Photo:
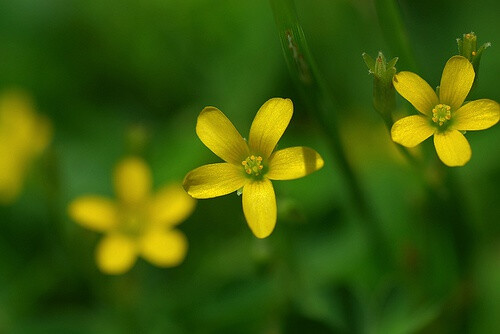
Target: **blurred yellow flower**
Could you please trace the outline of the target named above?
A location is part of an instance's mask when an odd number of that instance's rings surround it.
[[[10,91],[3,93],[0,97],[0,204],[7,204],[13,202],[18,196],[22,189],[25,177],[30,166],[34,159],[39,156],[48,145],[52,136],[52,128],[50,123],[46,118],[35,113],[33,104],[29,96],[20,91]]]
[[[195,198],[204,199],[225,195],[238,190],[242,192],[243,211],[248,224],[254,235],[259,238],[265,238],[271,234],[276,224],[277,212],[275,195],[271,180],[287,180],[299,178],[318,170],[323,167],[324,163],[321,157],[315,150],[305,147],[292,147],[273,152],[274,148],[288,125],[293,113],[293,105],[290,99],[273,98],[266,102],[259,110],[251,126],[248,144],[243,138],[226,116],[215,107],[205,107],[197,119],[196,132],[201,141],[214,153],[226,162],[201,166],[193,170],[186,175],[184,182],[184,189]]]
[[[481,130],[491,127],[499,121],[500,113],[500,108],[498,103],[492,100],[486,99],[476,100],[463,104],[473,84],[475,75],[472,64],[465,58],[461,56],[454,56],[448,60],[443,71],[439,91],[439,97],[426,81],[412,72],[401,72],[395,75],[393,79],[394,86],[398,93],[411,103],[422,115],[415,115],[402,118],[393,125],[391,132],[393,141],[407,147],[414,147],[432,135],[434,135],[434,145],[441,161],[448,166],[463,166],[471,159],[471,147],[462,132],[472,130]]]
[[[139,255],[155,265],[161,267],[169,267],[179,265],[184,259],[187,249],[187,238],[179,231],[173,227],[185,220],[192,212],[196,202],[185,193],[180,184],[175,184],[164,187],[155,194],[151,194],[152,180],[150,169],[142,159],[137,157],[128,157],[119,163],[114,172],[114,186],[118,201],[114,201],[97,195],[84,196],[76,199],[69,206],[69,214],[76,222],[85,227],[106,234],[97,246],[96,257],[98,266],[105,274],[122,274],[131,268]]]

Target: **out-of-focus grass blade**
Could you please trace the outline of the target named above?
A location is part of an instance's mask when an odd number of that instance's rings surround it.
[[[350,163],[347,159],[344,148],[339,135],[337,118],[338,112],[333,99],[328,92],[325,82],[317,68],[308,47],[304,33],[298,19],[293,0],[270,0],[278,30],[285,59],[292,77],[301,96],[309,111],[319,122],[328,138],[332,153],[350,190],[353,206],[362,218],[373,237],[375,247],[384,248],[382,235],[377,222],[366,200],[365,195],[357,177]]]
[[[417,66],[413,54],[411,46],[409,41],[408,34],[402,19],[399,6],[395,0],[375,0],[375,6],[378,17],[379,23],[385,38],[391,49],[392,53],[400,58],[402,63],[406,64],[408,70],[415,71]]]

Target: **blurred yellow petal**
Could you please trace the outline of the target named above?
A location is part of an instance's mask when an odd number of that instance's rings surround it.
[[[114,173],[114,184],[117,197],[123,202],[129,204],[134,204],[139,203],[147,199],[150,193],[152,186],[152,181],[151,172],[147,164],[140,157],[128,157],[121,161],[116,167]]]
[[[486,129],[494,125],[499,121],[500,115],[500,105],[495,101],[487,99],[481,99],[479,100],[471,101],[458,109],[453,116],[453,128],[459,130],[481,130]]]
[[[407,100],[421,113],[428,116],[431,116],[433,107],[439,103],[438,97],[435,92],[428,83],[415,73],[404,71],[396,74],[393,78],[393,84],[398,93]]]
[[[277,214],[276,200],[274,190],[271,181],[267,179],[264,179],[260,181],[253,181],[248,183],[244,186],[242,198],[244,215],[249,226],[255,236],[259,238],[265,238],[271,234],[276,224]]]
[[[227,162],[235,164],[240,164],[248,155],[248,147],[245,141],[228,118],[218,109],[214,107],[205,107],[198,117],[196,128],[196,132],[201,141],[214,153],[222,159]]]
[[[266,175],[269,179],[276,180],[288,180],[302,177],[322,168],[324,164],[322,157],[313,149],[306,147],[291,147],[274,152],[269,159],[269,170]]]
[[[405,117],[395,122],[391,129],[391,136],[393,141],[407,147],[413,147],[419,144],[423,141],[429,137],[434,133],[435,129],[430,123],[430,119],[424,116],[420,115],[414,115],[412,116]]]
[[[33,142],[32,147],[33,145],[33,151],[37,154],[42,153],[49,144],[52,138],[53,132],[52,123],[45,117],[39,115],[37,122],[36,130],[33,134],[32,140]]]
[[[96,251],[96,258],[98,266],[103,273],[110,274],[114,274],[116,275],[125,273],[132,267],[136,260],[137,256],[137,247],[135,242],[131,239],[122,235],[115,234],[113,235],[108,235],[103,238],[98,245]]]
[[[158,229],[152,229],[141,238],[141,255],[147,260],[153,264],[160,267],[170,267],[179,265],[184,259],[187,253],[188,243],[186,238],[182,232],[174,230],[166,231]]]
[[[97,196],[85,196],[75,199],[68,207],[69,216],[79,224],[89,229],[102,232],[103,231],[109,231],[118,225],[118,211],[114,202],[105,198]]]
[[[193,198],[189,196],[180,184],[173,184],[160,189],[153,198],[150,209],[150,214],[153,225],[171,225],[178,224],[185,220],[192,212],[195,206],[196,202]]]
[[[10,137],[24,146],[26,142],[31,142],[33,131],[36,125],[36,116],[32,99],[24,91],[12,90],[3,93],[0,97],[0,133]]]
[[[27,172],[32,162],[43,151],[50,141],[52,132],[50,123],[47,119],[36,114],[32,101],[28,95],[22,91],[12,90],[3,93],[0,97],[0,202],[6,204],[13,202],[19,195],[22,189]]]
[[[9,142],[0,137],[0,204],[11,204],[19,195],[23,185],[25,170],[25,165],[23,159],[18,158]]]
[[[216,163],[202,166],[193,170],[187,174],[184,180],[183,185],[184,188],[192,197],[201,199],[217,197],[231,193],[243,187],[248,180],[245,176],[242,165],[238,166],[228,163]]]
[[[253,154],[262,156],[265,160],[269,157],[274,149],[289,123],[293,113],[293,105],[291,99],[273,98],[263,104],[256,115],[251,126],[249,138],[249,145]]]
[[[442,133],[438,132],[434,134],[434,144],[438,155],[442,162],[448,166],[452,167],[457,166],[463,166],[470,160],[471,156],[471,149],[469,144],[466,138],[457,130],[450,130]]]
[[[440,94],[440,103],[442,103],[450,106],[452,110],[457,110],[462,105],[470,90],[474,81],[475,73],[472,64],[465,58],[461,56],[454,56],[448,60],[443,71],[439,90]]]

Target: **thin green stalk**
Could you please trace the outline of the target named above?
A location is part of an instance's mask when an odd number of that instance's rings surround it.
[[[311,55],[301,26],[298,20],[293,0],[270,0],[286,61],[293,80],[300,94],[308,109],[319,122],[328,138],[332,151],[347,182],[351,191],[352,198],[358,211],[365,217],[370,216],[368,205],[359,182],[347,158],[339,133],[334,103],[323,80],[319,74]]]
[[[348,159],[339,133],[337,115],[337,109],[331,97],[310,53],[302,28],[298,20],[293,0],[270,0],[277,25],[285,59],[294,82],[309,112],[317,120],[330,144],[331,151],[336,160],[342,175],[350,191],[351,202],[371,239],[372,249],[382,256],[375,257],[379,268],[386,268],[392,261],[392,257],[379,224],[369,205],[359,181]]]

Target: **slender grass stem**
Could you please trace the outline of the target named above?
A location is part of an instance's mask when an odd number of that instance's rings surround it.
[[[270,0],[272,7],[286,61],[293,80],[308,110],[321,126],[328,139],[333,154],[351,191],[352,198],[358,211],[365,217],[370,216],[369,208],[359,181],[346,155],[339,133],[335,104],[331,97],[311,55],[292,0]]]

